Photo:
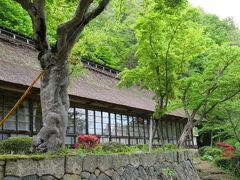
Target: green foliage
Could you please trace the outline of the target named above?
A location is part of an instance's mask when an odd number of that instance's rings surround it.
[[[0,157],[0,160],[13,159],[36,159],[36,160],[55,157],[64,156],[87,155],[85,154],[127,154],[144,153],[148,153],[148,147],[146,144],[142,144],[130,146],[123,144],[112,142],[108,142],[110,143],[105,143],[97,145],[95,148],[91,149],[82,149],[84,148],[71,149],[68,147],[64,148],[60,148],[57,152],[50,152],[43,154],[32,154],[24,155],[21,150],[21,152],[19,151],[14,154],[6,154],[7,152],[2,151],[3,149],[1,147],[0,152],[1,153]],[[158,147],[153,148],[153,152],[160,153],[165,152],[176,151],[180,151],[184,149],[179,149],[172,146],[168,146],[168,148]],[[10,150],[12,151],[7,151],[11,153],[14,151]],[[0,142],[0,148],[1,146],[2,142]],[[26,154],[25,152],[30,152],[28,151],[23,152]]]
[[[0,144],[0,148],[1,146],[0,152],[3,154],[30,154],[31,152],[32,138],[30,137],[12,137],[5,140],[3,140]]]
[[[134,17],[138,11],[136,10],[140,5],[133,1],[119,0],[111,2],[104,13],[86,27],[75,47],[74,47],[70,61],[73,65],[80,64],[80,59],[83,57],[88,58],[101,64],[110,66],[117,69],[121,69],[123,66],[128,65],[128,58],[135,64],[131,56],[134,51],[133,47],[136,42],[134,37],[134,33],[132,29],[132,25],[134,22]],[[46,0],[46,18],[48,39],[53,46],[56,42],[56,30],[59,25],[70,19],[73,15],[78,4],[78,1],[73,0]],[[32,36],[32,25],[30,17],[24,9],[16,2],[12,0],[5,0],[0,2],[0,15],[2,19],[0,25],[11,29],[28,36]],[[93,6],[96,7],[97,3],[95,0]],[[75,71],[79,71],[78,67]]]
[[[77,148],[76,150],[77,154],[124,154],[143,153],[148,153],[148,146],[145,144],[141,144],[129,146],[127,145],[115,142],[107,142],[109,143],[105,143],[97,145],[95,148],[87,150],[82,148]],[[179,149],[175,146],[166,145],[168,146],[164,147],[155,147],[153,148],[153,152],[157,152],[162,153],[160,152],[178,151],[182,149]]]
[[[0,18],[1,16],[0,26],[6,27],[8,28],[24,34],[30,36],[32,35],[32,28],[31,19],[28,15],[26,11],[17,3],[12,0],[4,0],[0,1]]]
[[[234,156],[236,157],[226,158],[220,157],[215,160],[216,165],[225,169],[229,170],[235,174],[237,178],[238,177],[240,176],[240,170],[239,172],[240,166],[240,156]]]
[[[91,149],[89,149],[77,148],[77,154],[129,154],[136,153],[140,152],[140,149],[138,147],[134,146],[127,146],[127,145],[114,142],[108,142],[110,143],[105,143],[97,145],[95,148]]]
[[[200,158],[203,160],[212,161],[214,160],[214,157],[210,155],[204,155]]]
[[[183,4],[177,6],[173,9],[168,6],[161,1],[154,1],[154,3],[146,3],[146,9],[144,14],[140,14],[135,27],[137,42],[138,42],[137,47],[136,58],[138,59],[138,63],[137,67],[131,70],[126,69],[121,75],[121,81],[120,86],[124,86],[128,87],[134,85],[138,85],[143,88],[147,88],[155,93],[154,99],[156,103],[155,116],[158,119],[166,113],[169,101],[175,98],[175,94],[177,86],[177,77],[188,69],[182,64],[186,63],[199,54],[203,49],[201,40],[202,28],[192,21],[191,18],[194,10]]]
[[[133,146],[135,146],[135,147],[144,152],[148,152],[149,148],[147,144],[138,144]]]
[[[178,149],[177,145],[173,144],[164,144],[163,147],[164,149],[169,150],[174,149]]]
[[[221,45],[225,43],[229,43],[235,45],[240,45],[240,31],[231,18],[229,18],[222,20],[217,16],[212,14],[208,14],[203,11],[204,10],[199,9],[193,18],[194,21],[198,23],[202,26],[204,27],[204,34],[215,42],[216,44]]]
[[[163,175],[168,178],[170,178],[176,176],[176,172],[172,169],[168,168],[163,168],[162,171]]]
[[[124,149],[127,148],[127,145],[114,142],[108,142],[110,143],[105,143],[101,144],[103,150],[106,151],[119,152],[117,151],[122,152],[120,151]]]
[[[206,146],[199,148],[199,149],[198,151],[201,156],[210,156],[214,158],[216,157],[220,157],[222,153],[224,150],[220,148],[207,146]]]
[[[220,139],[226,143],[238,147],[240,142],[240,123],[239,118],[240,112],[239,107],[240,105],[239,96],[236,96],[235,98],[230,101],[220,104],[217,109],[215,109],[210,115],[209,113],[208,121],[203,123],[203,126],[200,131],[201,134],[208,132],[211,130],[215,131],[213,136],[214,141],[219,141],[219,138]]]

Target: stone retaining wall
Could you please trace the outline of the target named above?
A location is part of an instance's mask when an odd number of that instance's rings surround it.
[[[183,151],[181,152],[173,152],[141,154],[124,154],[102,155],[93,155],[71,156],[43,159],[42,160],[24,159],[0,161],[0,180],[87,180],[85,179],[94,180],[121,180],[150,180],[165,179],[198,180],[199,178],[192,165],[192,151]]]

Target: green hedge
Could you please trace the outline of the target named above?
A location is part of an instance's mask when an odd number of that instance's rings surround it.
[[[0,153],[3,154],[29,154],[31,153],[32,139],[31,137],[12,137],[10,138],[9,138],[0,142]]]

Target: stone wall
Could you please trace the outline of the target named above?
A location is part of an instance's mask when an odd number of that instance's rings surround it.
[[[98,180],[139,180],[175,179],[184,180],[198,180],[199,178],[192,165],[192,151],[183,151],[181,152],[173,152],[141,154],[124,154],[102,155],[94,155],[72,156],[60,157],[44,159],[41,160],[27,159],[10,160],[0,161],[0,180],[73,180]]]

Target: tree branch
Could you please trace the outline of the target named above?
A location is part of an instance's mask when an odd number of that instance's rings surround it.
[[[37,50],[42,51],[47,50],[50,48],[49,43],[47,37],[47,32],[45,16],[45,0],[34,0],[32,3],[31,0],[14,0],[17,2],[27,11],[30,16],[32,20],[33,32],[33,37],[35,41],[35,45]]]
[[[73,18],[69,21],[59,26],[57,31],[58,39],[57,48],[59,52],[59,54],[65,57],[69,54],[75,43],[78,39],[85,26],[93,19],[97,17],[105,8],[109,2],[111,0],[102,0],[99,4],[97,8],[96,8],[92,11],[88,13],[86,12],[93,1],[94,0],[80,0],[78,7]]]
[[[75,31],[79,25],[82,21],[89,7],[93,1],[94,0],[80,0],[78,4],[78,6],[73,17],[73,18],[68,21],[64,23],[59,25],[57,29],[57,48],[59,49],[63,48],[66,42],[67,38],[69,38],[70,35],[71,37],[71,31]]]
[[[187,109],[187,95],[188,91],[191,86],[192,82],[190,81],[187,86],[183,93],[182,102],[183,102],[184,110],[188,120],[190,119],[190,115]]]
[[[238,142],[240,143],[240,137],[239,137],[237,132],[238,124],[235,125],[232,119],[231,114],[232,113],[228,112],[230,111],[225,108],[226,113],[227,112],[229,123],[230,121],[231,127],[233,130],[233,132]]]
[[[205,113],[206,114],[208,114],[210,112],[219,104],[229,100],[234,97],[240,93],[240,88],[239,90],[229,96],[228,96],[221,100],[213,104]]]

